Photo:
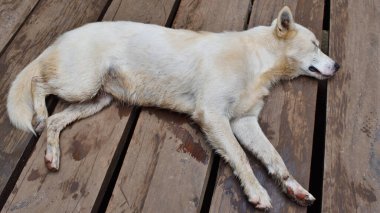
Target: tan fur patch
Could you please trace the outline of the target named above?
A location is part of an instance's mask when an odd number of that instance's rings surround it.
[[[52,50],[51,50],[49,54],[41,60],[39,64],[41,69],[41,77],[46,81],[53,78],[57,73],[59,59],[59,55],[58,50],[54,49]]]
[[[216,64],[220,65],[221,68],[220,71],[229,72],[242,72],[247,71],[247,54],[245,50],[243,49],[244,45],[240,45],[240,43],[236,42],[230,46],[233,48],[230,48],[220,53],[217,58]],[[236,48],[239,44],[242,48]],[[227,74],[229,73],[225,73],[223,74]]]
[[[273,33],[275,38],[279,40],[288,40],[293,38],[297,35],[297,31],[295,30],[283,31],[279,31],[281,30],[277,27],[275,31]]]
[[[267,71],[266,71],[260,76],[251,84],[248,87],[240,96],[241,102],[235,111],[243,114],[253,109],[257,105],[263,103],[262,99],[269,94],[269,87],[274,83],[280,80],[285,79],[291,79],[297,76],[297,63],[294,59],[288,58],[282,58],[277,64]]]
[[[270,86],[270,84],[282,79],[291,79],[297,76],[297,63],[294,59],[285,57],[281,59],[280,59],[276,65],[267,71],[262,74],[259,78],[259,82],[258,87],[266,86]]]

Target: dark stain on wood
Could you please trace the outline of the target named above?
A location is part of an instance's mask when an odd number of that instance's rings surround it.
[[[80,139],[79,141],[78,139],[78,135],[77,135],[73,138],[73,142],[72,142],[69,150],[67,151],[71,153],[74,160],[79,161],[86,157],[89,152],[91,148],[91,146],[87,144],[83,144]]]
[[[194,206],[198,206],[199,204],[199,198],[198,197],[194,197],[192,200],[192,201],[194,204]]]
[[[62,191],[63,193],[63,198],[62,196],[63,201],[65,199],[72,194],[74,194],[77,190],[78,192],[79,185],[79,181],[70,179],[63,182],[59,185],[59,187]]]
[[[119,103],[116,105],[118,109],[118,114],[120,118],[122,118],[130,115],[130,108],[129,106],[122,103]]]
[[[38,170],[39,169],[32,169],[31,173],[30,174],[27,179],[29,181],[33,181],[41,177],[41,175]]]
[[[86,191],[86,184],[82,185],[82,186],[80,190],[81,196],[83,197],[87,196],[89,192]]]
[[[70,186],[69,191],[70,189],[70,193],[73,193],[77,191],[79,187],[79,185],[78,181],[73,181]]]
[[[207,154],[206,153],[202,146],[198,143],[190,142],[185,142],[179,146],[177,150],[178,151],[190,154],[190,156],[191,156],[197,160],[198,162],[202,162],[203,164],[207,164],[208,162]]]
[[[75,200],[76,200],[78,196],[78,193],[76,193],[71,197]]]
[[[374,189],[370,187],[371,188],[368,188],[361,183],[360,184],[356,186],[355,190],[357,194],[365,200],[369,202],[369,203],[376,202],[377,200],[377,198],[375,194],[373,193]]]
[[[199,162],[203,162],[201,163],[206,164],[208,163],[208,156],[206,152],[200,143],[195,142],[191,134],[184,128],[180,126],[174,125],[171,128],[172,133],[183,143],[177,148],[178,153],[179,152],[188,153],[188,154]]]
[[[370,116],[366,116],[365,121],[364,121],[362,126],[360,130],[369,138],[373,138],[375,134],[374,134],[376,130],[375,126],[377,122],[377,118],[376,120],[377,115],[372,112],[369,113],[371,114]]]
[[[254,210],[253,206],[248,202],[247,203],[247,198],[244,194],[241,187],[238,183],[237,179],[234,175],[225,176],[219,185],[221,184],[225,193],[231,195],[230,197],[229,195],[230,201],[230,203],[237,212],[250,212]]]
[[[231,195],[235,194],[234,190],[235,191],[240,189],[237,189],[235,182],[238,181],[232,174],[231,176],[225,177],[221,184],[223,185],[223,189],[226,194],[230,194]],[[235,208],[237,208],[239,205],[239,200],[238,200],[233,196],[230,197],[230,198],[232,206]]]

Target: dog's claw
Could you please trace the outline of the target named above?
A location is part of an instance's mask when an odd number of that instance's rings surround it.
[[[312,204],[315,200],[315,198],[297,182],[293,179],[295,178],[289,178],[289,179],[285,181],[286,193],[286,194],[298,204],[302,206],[307,206]]]
[[[258,210],[269,211],[272,207],[273,206],[269,203],[263,203],[259,202],[256,206],[255,204],[255,208],[260,209]]]
[[[255,207],[256,208],[262,210],[267,211],[272,208],[272,206],[270,202],[270,198],[265,189],[261,189],[263,190],[261,191],[257,189],[256,188],[256,192],[254,192],[258,194],[251,196],[250,195],[249,202],[252,203]]]
[[[298,204],[303,206],[307,206],[312,205],[315,200],[315,198],[310,194],[308,195],[303,196],[302,200],[301,198],[300,200],[296,194],[297,199],[295,199]]]
[[[53,156],[48,154],[46,154],[44,160],[45,158],[45,164],[48,169],[53,172],[55,172],[59,170],[59,165],[57,161],[53,159]]]

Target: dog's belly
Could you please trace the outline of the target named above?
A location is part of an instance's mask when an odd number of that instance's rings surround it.
[[[142,71],[127,71],[110,70],[105,79],[103,86],[103,90],[121,101],[142,106],[154,106],[173,110],[178,112],[190,114],[194,112],[196,99],[196,93],[191,83],[173,76],[155,76]]]

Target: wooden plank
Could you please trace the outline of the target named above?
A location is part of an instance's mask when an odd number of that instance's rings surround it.
[[[265,134],[275,147],[282,157],[290,172],[305,188],[308,188],[310,171],[313,138],[314,120],[316,103],[317,81],[302,77],[290,82],[282,82],[273,88],[270,95],[266,101],[264,108],[260,116],[260,124]],[[322,35],[322,28],[324,1],[320,0],[311,2],[305,0],[291,1],[261,0],[254,1],[249,27],[253,27],[257,25],[270,25],[273,19],[277,18],[277,14],[284,5],[288,5],[293,12],[296,22],[308,27],[315,33],[319,39]],[[224,161],[221,161],[213,197],[210,210],[212,212],[254,212],[253,206],[249,204],[237,179],[233,174],[229,166],[226,166]],[[270,196],[273,207],[273,212],[306,212],[307,209],[299,206],[287,198],[281,191],[272,178],[267,175],[267,172],[259,162],[252,156],[248,154],[255,174]]]
[[[63,212],[89,212],[92,208],[102,185],[105,174],[110,165],[111,161],[129,118],[130,112],[130,108],[123,108],[113,104],[112,106],[93,116],[75,123],[62,132],[60,139],[61,149],[61,164],[60,171],[55,173],[49,171],[45,168],[44,158],[46,147],[46,130],[41,136],[32,155],[24,168],[14,189],[8,199],[2,211],[3,212],[42,212],[56,210],[60,209]],[[66,106],[60,103],[55,112],[62,111]],[[107,121],[107,125],[98,121]],[[115,110],[120,112],[115,114]]]
[[[125,158],[108,207],[106,212],[119,212],[123,210],[130,212],[195,212],[200,211],[213,157],[212,151],[205,141],[197,126],[186,116],[164,110],[144,108],[141,113]],[[198,1],[182,0],[174,22],[174,28],[185,28],[195,30],[219,31],[228,30],[242,30],[247,19],[250,1],[204,0]]]
[[[0,136],[1,140],[0,147],[0,190],[1,194],[0,201],[0,206],[6,198],[7,190],[3,191],[15,171],[17,166],[25,159],[21,159],[22,155],[30,149],[29,142],[33,134],[23,132],[14,128],[10,123],[6,111],[6,99],[9,86],[16,76],[25,66],[42,52],[57,36],[66,31],[87,22],[96,21],[98,18],[107,2],[107,0],[103,0],[99,1],[95,0],[75,1],[68,2],[64,1],[55,0],[53,1],[41,1],[35,9],[33,14],[30,16],[0,59],[0,69],[2,73],[0,77]]]
[[[145,109],[141,113],[137,124],[120,173],[106,212],[120,212],[125,209],[128,212],[177,212],[181,210],[185,212],[195,212],[201,203],[201,196],[207,170],[207,166],[210,162],[211,150],[203,142],[202,134],[197,128],[188,124],[189,120],[183,116],[179,116],[164,110],[152,109]]]
[[[104,17],[104,20],[125,20],[146,23],[150,23],[154,24],[165,25],[167,22],[173,7],[175,4],[175,0],[155,0],[151,1],[143,0],[136,1],[132,0],[114,0],[107,11]]]
[[[11,1],[7,0],[0,0],[0,30],[1,28],[0,35],[0,53],[6,45],[11,39],[22,24],[35,6],[39,0],[28,0],[30,1],[16,0]]]
[[[24,169],[11,195],[8,199],[3,211],[36,211],[60,209],[65,209],[64,211],[87,212],[91,210],[97,211],[106,189],[122,148],[121,146],[125,143],[124,135],[129,131],[128,124],[132,121],[128,118],[131,112],[131,107],[118,107],[114,105],[92,117],[76,122],[70,127],[63,131],[60,138],[61,150],[61,165],[59,173],[52,173],[47,171],[44,164],[43,159],[45,147],[46,136],[44,135],[38,140],[36,148]],[[107,10],[104,19],[109,21],[109,17],[117,17],[121,15],[111,13],[119,13],[128,14],[128,9],[139,5],[129,3],[129,7],[123,9],[114,10],[115,4],[119,5],[120,1],[114,1],[110,6],[111,10]],[[166,20],[161,19],[164,9],[159,7],[154,14],[148,14],[154,22],[154,16],[157,15],[157,24],[165,24]],[[174,5],[174,0],[167,1],[166,11],[170,11],[170,7]],[[58,108],[54,111],[58,112],[64,107],[61,101]],[[141,13],[145,13],[144,8],[140,8]],[[128,19],[128,15],[123,17]]]
[[[376,21],[380,19],[380,1],[334,1],[331,4],[330,27],[330,55],[340,63],[342,67],[340,72],[328,83],[326,132],[323,195],[322,208],[323,212],[380,212],[380,103],[379,99],[380,83],[380,74],[379,70],[380,64],[380,22]]]

